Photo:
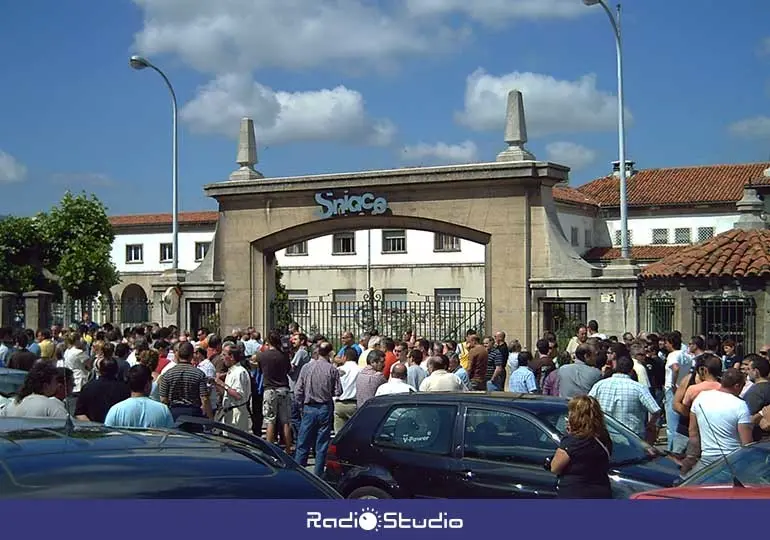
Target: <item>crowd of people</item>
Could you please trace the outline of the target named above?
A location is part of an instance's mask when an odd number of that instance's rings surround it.
[[[449,391],[500,391],[543,394],[570,399],[570,430],[550,465],[564,485],[562,491],[593,496],[607,486],[591,488],[597,469],[607,468],[612,446],[601,417],[608,413],[650,444],[658,442],[664,425],[667,449],[680,463],[683,476],[741,445],[770,436],[770,397],[768,347],[742,356],[735,341],[695,335],[684,344],[680,333],[623,335],[621,339],[600,334],[596,320],[581,326],[562,352],[555,335],[548,331],[529,352],[517,340],[507,341],[504,331],[483,338],[470,329],[462,342],[426,340],[407,330],[398,340],[371,332],[357,337],[348,332],[340,336],[338,348],[326,336],[306,336],[295,324],[283,332],[271,332],[264,340],[256,328],[236,329],[224,338],[203,328],[192,335],[172,326],[146,325],[121,330],[109,324],[95,325],[85,313],[79,327],[0,332],[0,365],[29,372],[17,395],[0,401],[0,415],[72,417],[109,426],[133,428],[171,428],[180,416],[209,418],[284,446],[304,466],[315,453],[315,473],[322,474],[329,441],[366,401],[376,396],[398,393]],[[576,470],[585,476],[571,482]]]

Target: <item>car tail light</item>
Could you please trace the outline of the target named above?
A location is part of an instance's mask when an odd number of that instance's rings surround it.
[[[328,448],[326,460],[326,468],[328,472],[337,473],[337,474],[342,473],[342,467],[340,463],[337,454],[337,447],[335,444],[331,444]]]

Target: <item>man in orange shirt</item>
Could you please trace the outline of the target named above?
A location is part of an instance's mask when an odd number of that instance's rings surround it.
[[[468,361],[470,368],[468,372],[470,381],[471,390],[478,391],[486,391],[488,355],[486,348],[480,344],[479,337],[474,334],[467,337],[468,349]]]
[[[383,343],[385,351],[385,363],[383,373],[386,379],[389,379],[391,372],[392,367],[399,361],[397,356],[394,354],[396,344],[394,340],[387,337],[383,339]]]

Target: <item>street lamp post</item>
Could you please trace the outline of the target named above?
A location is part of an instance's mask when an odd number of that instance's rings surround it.
[[[131,56],[129,63],[132,68],[138,70],[149,68],[157,72],[163,79],[170,91],[172,103],[172,111],[173,115],[172,120],[172,189],[172,267],[175,272],[178,270],[178,155],[177,102],[174,90],[167,76],[157,67],[145,58],[138,56]]]
[[[618,109],[618,134],[619,156],[620,200],[621,242],[621,255],[623,259],[630,259],[630,250],[628,234],[628,221],[627,180],[625,134],[623,79],[622,45],[620,21],[621,9],[620,3],[617,6],[617,18],[612,12],[605,0],[582,0],[586,6],[601,5],[609,17],[615,35],[617,63]]]

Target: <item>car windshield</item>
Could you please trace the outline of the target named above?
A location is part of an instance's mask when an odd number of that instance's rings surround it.
[[[616,465],[632,464],[647,461],[657,455],[653,448],[634,434],[613,418],[605,415],[605,422],[613,445],[611,464]],[[563,411],[549,411],[538,416],[553,426],[562,436],[566,434],[567,412],[566,406]]]
[[[16,395],[19,389],[24,382],[26,376],[26,372],[20,371],[5,371],[0,373],[0,392],[3,396],[10,397]]]
[[[764,446],[753,445],[733,451],[727,458],[729,465],[722,459],[703,469],[693,474],[682,482],[681,486],[708,485],[729,485],[733,483],[734,475],[743,485],[770,485],[770,449]]]

